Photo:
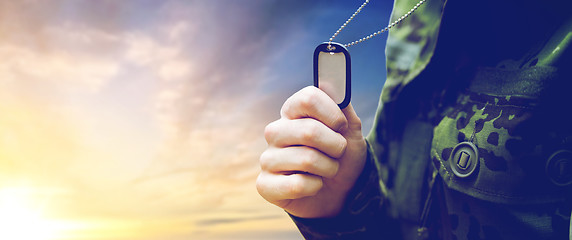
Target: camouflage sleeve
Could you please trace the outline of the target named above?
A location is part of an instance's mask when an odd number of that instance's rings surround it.
[[[386,222],[381,206],[384,198],[380,190],[379,179],[372,155],[371,150],[368,150],[368,155],[366,164],[362,173],[348,196],[342,213],[335,217],[331,218],[321,218],[313,219],[301,218],[290,215],[302,234],[307,239],[371,239],[378,238],[385,228],[380,228],[380,226],[389,226],[383,222]]]

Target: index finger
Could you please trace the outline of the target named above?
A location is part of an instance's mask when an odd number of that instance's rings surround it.
[[[312,118],[321,122],[333,130],[338,132],[347,127],[348,122],[344,114],[335,102],[323,91],[313,86],[308,86],[295,93],[289,98],[286,101],[282,107],[281,112],[281,116],[288,119]]]

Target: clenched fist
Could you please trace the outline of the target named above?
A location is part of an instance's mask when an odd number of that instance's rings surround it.
[[[363,169],[366,158],[366,144],[361,131],[361,121],[357,116],[351,104],[341,111],[337,105],[327,94],[317,88],[310,86],[299,91],[286,100],[281,110],[281,118],[267,125],[264,134],[269,147],[262,153],[260,159],[261,171],[257,180],[257,189],[261,196],[271,203],[280,207],[295,216],[306,218],[331,217],[336,216],[342,209],[346,196],[355,183]]]

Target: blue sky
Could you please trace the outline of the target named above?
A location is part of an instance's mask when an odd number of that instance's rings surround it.
[[[255,180],[259,170],[258,157],[266,146],[262,134],[265,125],[279,117],[280,106],[289,95],[312,83],[312,56],[315,46],[327,40],[362,2],[358,1],[229,1],[85,1],[0,1],[0,8],[0,108],[0,201],[0,215],[11,209],[37,213],[38,223],[53,227],[50,239],[297,239],[301,236],[283,211],[267,203],[255,191]],[[370,129],[385,75],[384,50],[386,35],[349,48],[352,58],[353,104],[363,121],[366,132]],[[335,40],[345,43],[374,32],[387,25],[392,1],[372,1]],[[9,234],[0,230],[0,237]],[[22,204],[18,208],[9,204]]]

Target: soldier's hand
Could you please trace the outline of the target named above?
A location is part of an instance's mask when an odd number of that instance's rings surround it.
[[[307,87],[292,95],[282,106],[280,119],[269,124],[264,131],[268,147],[262,154],[260,158],[261,172],[258,177],[257,186],[259,194],[269,202],[278,206],[295,216],[306,218],[331,217],[336,215],[340,212],[347,194],[353,186],[363,169],[366,157],[366,144],[361,131],[361,121],[357,116],[351,104],[341,111],[337,105],[327,94],[315,87]]]

